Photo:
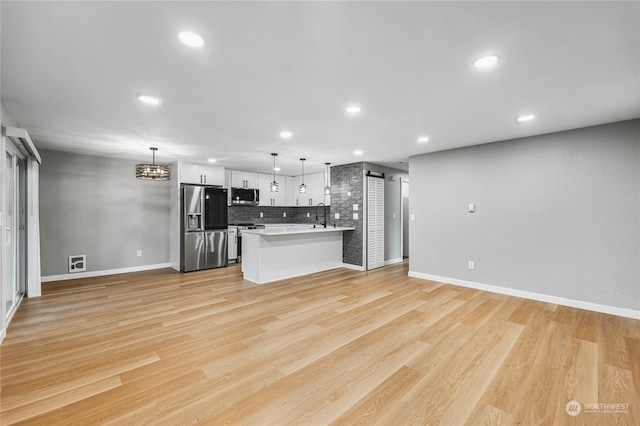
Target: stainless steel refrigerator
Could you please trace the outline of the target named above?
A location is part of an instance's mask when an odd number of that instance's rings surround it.
[[[228,266],[227,246],[228,242],[227,235],[228,220],[227,205],[227,189],[216,187],[192,185],[181,185],[181,257],[180,270],[186,272]]]

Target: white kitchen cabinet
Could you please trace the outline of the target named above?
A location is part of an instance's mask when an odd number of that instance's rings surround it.
[[[307,188],[306,194],[300,194],[299,201],[299,206],[314,206],[320,203],[324,203],[324,173],[313,173],[304,176],[304,182]],[[301,178],[299,182],[301,183]]]
[[[291,206],[315,206],[320,203],[325,203],[325,205],[330,205],[330,196],[325,197],[324,192],[325,181],[324,176],[324,172],[308,174],[304,175],[304,182],[307,188],[307,193],[299,193],[299,187],[302,182],[302,175],[297,176],[287,177],[287,196],[286,205]]]
[[[293,176],[285,176],[285,206],[296,206],[297,191],[297,177]],[[294,192],[294,188],[295,190],[296,192]]]
[[[251,172],[235,170],[231,170],[231,186],[235,188],[251,188],[249,189],[259,188],[258,176],[259,174],[255,172]]]
[[[180,183],[199,184],[216,185],[225,186],[225,167],[212,165],[204,165],[196,163],[180,162],[178,164],[179,173],[178,171]]]
[[[273,174],[259,173],[258,176],[258,187],[260,191],[260,206],[286,206],[286,177],[276,175],[275,178],[278,183],[278,192],[271,192],[271,184],[274,178]]]
[[[286,206],[298,206],[300,202],[300,198],[301,194],[299,192],[300,176],[287,176],[287,195]]]

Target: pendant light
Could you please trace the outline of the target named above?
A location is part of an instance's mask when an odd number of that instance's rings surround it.
[[[328,163],[325,163],[326,168],[325,177],[325,182],[324,195],[330,195],[331,193],[331,191],[329,179],[329,167],[330,163],[326,162]]]
[[[300,160],[302,165],[302,182],[299,187],[299,192],[302,193],[306,193],[306,186],[304,183],[304,161],[306,160],[305,158],[301,158]]]
[[[155,164],[155,152],[159,149],[155,147],[151,147],[150,149],[153,153],[153,157],[152,164],[136,164],[136,178],[146,180],[169,180],[171,176],[170,167],[167,165]]]
[[[278,192],[278,184],[275,177],[275,173],[276,165],[275,161],[278,154],[276,153],[271,153],[271,154],[273,157],[273,181],[271,184],[271,192]]]

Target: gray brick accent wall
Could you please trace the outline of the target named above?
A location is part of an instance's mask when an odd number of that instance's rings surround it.
[[[359,162],[331,167],[331,223],[335,223],[337,226],[354,227],[355,231],[344,232],[343,243],[343,262],[359,266],[363,266],[363,207],[364,202],[363,193],[363,163]],[[358,220],[353,219],[353,205],[358,203]],[[340,219],[334,219],[335,213],[340,213]]]

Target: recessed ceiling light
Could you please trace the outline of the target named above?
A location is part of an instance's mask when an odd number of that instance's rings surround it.
[[[532,114],[529,114],[525,115],[517,116],[516,121],[520,123],[525,122],[527,122],[533,120],[535,117],[536,116]]]
[[[208,162],[213,163],[215,163],[217,160],[214,158],[210,158],[209,157]]]
[[[346,112],[349,114],[353,115],[357,114],[361,112],[361,107],[358,105],[351,105],[346,108]]]
[[[275,171],[279,171],[282,169],[279,167],[274,167],[273,170]]]
[[[497,63],[498,59],[499,59],[497,55],[493,54],[485,56],[484,56],[478,59],[473,63],[474,67],[479,68],[488,68],[493,66]]]
[[[354,155],[359,156],[363,155],[363,151],[361,150],[355,150],[353,153]]]
[[[137,95],[137,100],[143,103],[150,105],[157,105],[161,104],[161,99],[159,98],[147,95],[139,95],[138,97]]]
[[[280,132],[280,137],[283,139],[290,139],[292,136],[292,132],[288,131],[285,130],[285,131]]]
[[[420,136],[417,140],[418,143],[425,143],[429,141],[429,137],[425,136]]]
[[[183,31],[178,34],[178,37],[181,42],[190,47],[198,48],[204,46],[204,39],[199,35],[195,33],[187,31]]]

